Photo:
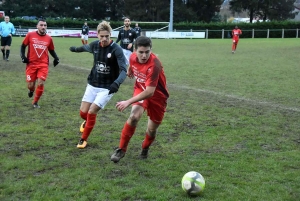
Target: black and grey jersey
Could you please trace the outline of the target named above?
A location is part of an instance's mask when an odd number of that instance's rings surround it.
[[[82,34],[84,35],[88,35],[89,33],[89,27],[87,25],[83,25],[82,28]]]
[[[127,70],[126,59],[123,53],[122,49],[119,45],[112,41],[110,45],[106,47],[101,47],[99,39],[92,42],[88,45],[80,46],[82,47],[77,48],[77,52],[89,52],[93,54],[94,61],[93,66],[87,79],[88,83],[89,84],[95,87],[108,89],[111,84],[115,81],[119,86],[125,79]]]
[[[128,30],[124,30],[124,27],[123,29],[119,31],[118,37],[116,42],[117,44],[120,40],[120,46],[124,49],[129,50],[133,52],[133,45],[131,49],[127,49],[128,44],[133,43],[134,41],[137,37],[135,30],[131,28]]]
[[[136,34],[138,38],[141,34],[141,30],[142,31],[140,27],[135,27],[134,29],[136,33]]]

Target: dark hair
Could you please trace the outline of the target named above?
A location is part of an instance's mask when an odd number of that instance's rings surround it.
[[[45,18],[40,17],[38,20],[38,23],[39,21],[46,22]]]
[[[145,36],[139,36],[135,41],[135,49],[136,49],[141,46],[145,47],[149,47],[152,48],[152,43],[150,38]]]

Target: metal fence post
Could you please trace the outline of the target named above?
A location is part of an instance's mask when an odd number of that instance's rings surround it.
[[[224,39],[224,29],[222,29],[222,39]]]
[[[296,30],[296,38],[298,38],[298,27]]]
[[[284,29],[282,29],[282,38],[284,38]]]
[[[267,38],[269,38],[269,29],[267,29]]]
[[[252,29],[252,38],[254,38],[254,29]]]
[[[208,29],[206,29],[206,39],[208,39]]]

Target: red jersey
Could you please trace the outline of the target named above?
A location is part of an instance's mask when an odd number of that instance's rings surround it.
[[[30,63],[26,65],[32,66],[30,65],[36,65],[42,67],[48,67],[49,65],[49,58],[48,51],[50,50],[54,50],[54,46],[52,38],[48,35],[47,34],[43,35],[39,35],[36,31],[32,32],[28,32],[22,43],[28,47],[27,57]]]
[[[167,91],[166,79],[163,68],[159,59],[152,53],[151,54],[147,62],[142,64],[138,62],[138,58],[137,57],[136,52],[133,52],[130,57],[130,67],[136,79],[135,86],[133,87],[138,88],[145,90],[147,86],[156,87],[154,94],[151,98],[155,99],[159,99],[163,98],[167,99],[169,96],[168,89]]]
[[[243,34],[241,33],[243,32],[239,29],[233,29],[232,31],[232,35],[234,40],[238,40],[239,39],[239,35]]]

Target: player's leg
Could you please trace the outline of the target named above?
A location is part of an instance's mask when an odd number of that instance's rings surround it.
[[[1,37],[1,49],[3,56],[3,60],[5,60],[5,37]]]
[[[132,106],[131,114],[125,123],[122,130],[120,139],[119,148],[115,150],[111,157],[111,161],[115,162],[115,163],[119,162],[120,159],[124,157],[127,150],[128,145],[130,140],[134,133],[136,129],[136,127],[144,111],[144,109],[141,104],[136,104]]]
[[[85,44],[84,37],[84,35],[81,35],[81,41],[83,45]]]
[[[37,86],[35,90],[34,98],[32,103],[34,108],[40,108],[39,104],[38,106],[38,101],[39,101],[44,91],[44,85],[48,75],[48,67],[38,67],[36,68],[37,74]]]
[[[235,46],[235,50],[236,50],[239,40],[236,40]]]
[[[38,78],[37,81],[37,86],[35,92],[34,98],[32,103],[34,108],[40,108],[40,105],[39,107],[38,102],[42,95],[44,91],[44,88],[45,80],[41,78]]]
[[[86,35],[85,38],[85,44],[88,44],[88,35]]]
[[[5,51],[6,56],[5,57],[7,61],[9,61],[10,49],[10,48],[12,41],[12,37],[8,37],[6,42]]]
[[[157,130],[162,121],[163,120],[167,105],[167,101],[165,100],[161,100],[153,102],[155,101],[150,102],[148,108],[147,107],[148,122],[147,129],[145,135],[145,137],[142,144],[142,150],[140,156],[140,158],[144,159],[148,157],[148,152],[149,148],[154,141],[156,137]]]
[[[88,106],[89,104],[90,106],[87,112],[86,117],[86,121],[82,134],[81,138],[77,146],[77,148],[85,148],[87,144],[87,140],[93,129],[95,125],[96,121],[97,114],[100,110],[104,108],[109,101],[113,95],[114,94],[108,94],[109,90],[108,89],[100,88],[96,88],[89,85],[88,84],[86,92],[83,98],[83,100],[85,100],[80,109],[82,113],[85,113]],[[93,99],[93,103],[91,103],[92,101]]]
[[[235,42],[236,42],[234,38],[232,41],[232,53],[234,53],[235,49]]]
[[[30,66],[27,66],[26,69],[25,73],[26,77],[27,87],[29,91],[28,92],[28,96],[30,99],[33,95],[35,90],[35,86],[37,77],[37,73],[35,68]]]

